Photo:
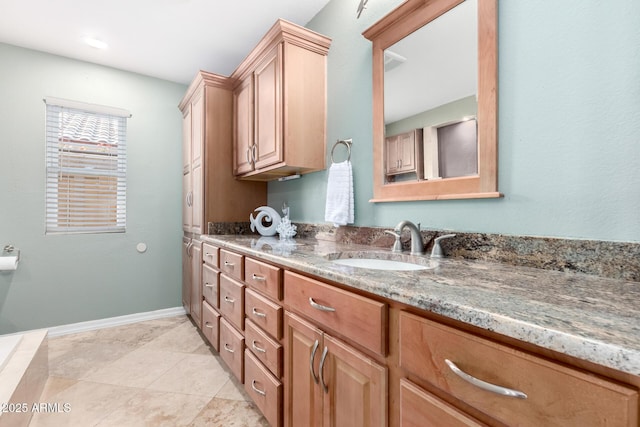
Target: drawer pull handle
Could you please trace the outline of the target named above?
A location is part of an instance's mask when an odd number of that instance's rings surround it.
[[[314,308],[321,311],[330,312],[336,312],[335,308],[327,306],[322,305],[315,302],[312,297],[309,297],[309,304]]]
[[[234,302],[235,304],[235,299],[231,298],[230,298],[227,296],[225,296],[224,299],[225,302],[233,304]]]
[[[252,380],[252,384],[251,385],[253,390],[257,393],[263,396],[266,396],[266,392],[257,388],[255,384],[256,384],[256,380]]]
[[[315,358],[315,355],[319,345],[319,341],[315,339],[315,341],[311,354],[309,362],[310,366],[310,371],[315,383],[317,384],[319,383],[319,379],[317,375],[315,374],[314,369],[313,363]]]
[[[259,312],[255,307],[252,310],[252,314],[258,317],[265,318],[267,317],[267,314]]]
[[[253,340],[252,343],[252,348],[256,351],[262,353],[266,353],[266,349],[260,347],[256,345],[256,340]]]
[[[262,276],[256,275],[254,272],[252,275],[252,279],[256,281],[266,281],[266,278]]]
[[[328,393],[328,387],[325,382],[324,379],[324,365],[328,353],[328,349],[325,345],[325,347],[322,354],[319,369],[320,379],[322,384],[323,390],[324,388],[325,393]]]
[[[234,350],[230,347],[229,346],[226,342],[224,345],[224,349],[229,352],[232,353],[236,352],[234,351],[236,350]]]
[[[225,261],[224,263],[224,267],[225,266],[233,268],[235,264],[228,261]]]
[[[445,362],[454,373],[464,380],[484,390],[505,396],[523,399],[527,398],[526,394],[520,391],[492,384],[476,378],[466,373],[456,366],[454,363],[445,358]]]
[[[213,325],[209,322],[205,322],[205,327],[208,328],[212,329],[213,327]]]
[[[213,288],[214,286],[213,284],[209,284],[208,281],[206,284],[205,282],[205,287],[209,288]]]
[[[205,253],[205,256],[209,257],[213,257],[213,254],[211,253],[207,253],[209,252]]]

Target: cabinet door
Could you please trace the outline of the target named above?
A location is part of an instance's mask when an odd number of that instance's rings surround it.
[[[201,92],[200,96],[196,97],[192,102],[191,113],[191,133],[192,137],[191,148],[191,166],[192,196],[192,232],[200,234],[204,233],[203,226],[203,203],[204,199],[203,178],[203,161],[204,139],[204,94]]]
[[[393,136],[386,138],[385,143],[386,147],[385,169],[387,174],[396,174],[399,167],[398,146],[399,136]]]
[[[212,307],[205,301],[204,301],[202,305],[203,308],[202,313],[202,332],[211,345],[214,350],[219,351],[219,328],[221,315]]]
[[[220,349],[220,356],[233,374],[241,383],[244,383],[244,351],[245,345],[244,336],[231,325],[223,316],[220,319],[219,343]]]
[[[244,174],[253,170],[252,150],[253,144],[253,76],[249,75],[233,92],[234,110],[234,175]]]
[[[224,274],[220,274],[219,305],[219,310],[221,314],[239,330],[244,330],[244,284],[228,277]]]
[[[256,156],[255,161],[255,169],[257,170],[283,161],[282,108],[282,46],[280,43],[270,51],[262,62],[256,69],[254,73],[254,88],[255,106],[254,115]]]
[[[319,361],[322,349],[322,333],[311,324],[288,312],[285,315],[285,334],[283,342],[285,349],[285,364],[284,369],[285,391],[285,406],[284,425],[288,427],[306,426],[311,427],[318,427],[322,425],[322,414],[323,392],[317,383],[319,381],[318,372]]]
[[[413,132],[405,133],[398,136],[398,143],[397,147],[398,151],[398,162],[399,166],[397,172],[411,172],[416,170],[415,144],[416,144],[414,131]]]
[[[219,283],[220,273],[212,268],[206,263],[202,265],[202,289],[203,297],[211,306],[215,308],[219,308],[219,301],[218,297],[219,293]]]
[[[407,312],[401,312],[399,318],[399,363],[401,368],[412,373],[459,400],[490,416],[498,422],[522,427],[613,426],[637,427],[639,394],[637,389],[575,369],[545,359],[433,321]]]
[[[437,427],[483,427],[484,425],[465,414],[459,410],[431,394],[420,388],[403,377],[400,381],[400,427],[422,427],[426,426]]]
[[[190,239],[184,237],[182,247],[182,304],[187,314],[190,314],[191,306],[191,293],[192,271],[192,260],[190,254]]]
[[[324,334],[324,343],[326,354],[324,361],[319,368],[319,373],[321,385],[324,390],[323,417],[323,425],[335,427],[339,426],[362,427],[387,425],[387,368],[331,336]]]
[[[192,241],[191,252],[190,250],[192,271],[191,284],[191,315],[198,328],[201,329],[202,307],[202,299],[201,270],[202,272],[201,247],[202,243],[197,241]]]
[[[245,358],[244,362],[245,370],[245,391],[264,415],[271,426],[280,426],[282,418],[282,383],[265,368],[249,349],[245,349]]]
[[[186,107],[183,118],[183,189],[182,208],[183,230],[187,232],[191,232],[192,220],[192,206],[191,199],[192,195],[191,172],[191,110],[190,105]]]

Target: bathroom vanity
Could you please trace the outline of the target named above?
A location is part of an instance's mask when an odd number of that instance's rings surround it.
[[[301,238],[289,243],[259,236],[203,235],[203,261],[220,280],[210,280],[202,286],[220,297],[203,301],[203,313],[215,313],[203,325],[203,331],[272,425],[421,426],[425,425],[614,426],[639,426],[640,344],[635,303],[640,295],[637,283],[497,264],[447,259],[426,261],[428,268],[417,271],[387,271],[352,267],[333,262],[338,258],[385,254],[376,248]]]

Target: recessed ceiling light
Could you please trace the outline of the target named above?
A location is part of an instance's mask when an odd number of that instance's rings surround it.
[[[90,46],[99,49],[107,49],[108,45],[107,43],[98,39],[91,37],[84,37],[84,42]]]

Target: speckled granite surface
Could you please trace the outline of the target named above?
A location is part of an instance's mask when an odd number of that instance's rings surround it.
[[[422,234],[426,249],[430,251],[434,238],[443,234],[455,233],[457,237],[442,241],[442,247],[447,257],[503,263],[518,266],[524,266],[557,271],[582,273],[617,279],[636,281],[640,282],[640,243],[602,241],[507,235],[484,233],[463,233],[450,230],[422,230]],[[297,223],[298,237],[303,238],[314,237],[346,244],[359,244],[390,248],[395,239],[384,231],[392,228],[347,226],[336,228],[328,224],[309,224]],[[248,235],[252,234],[248,223],[209,223],[209,234],[235,234]],[[405,231],[402,238],[402,243],[405,250],[409,250],[409,233]]]
[[[243,252],[254,257],[340,283],[386,298],[429,311],[533,344],[635,375],[640,375],[640,283],[577,273],[568,273],[473,260],[447,259],[435,262],[425,258],[421,261],[430,268],[422,271],[410,272],[370,270],[335,264],[331,260],[337,257],[358,256],[358,252],[374,250],[380,254],[389,253],[370,246],[338,243],[332,241],[298,237],[291,243],[282,243],[276,238],[261,237],[257,235],[210,235],[202,238],[219,246]]]

